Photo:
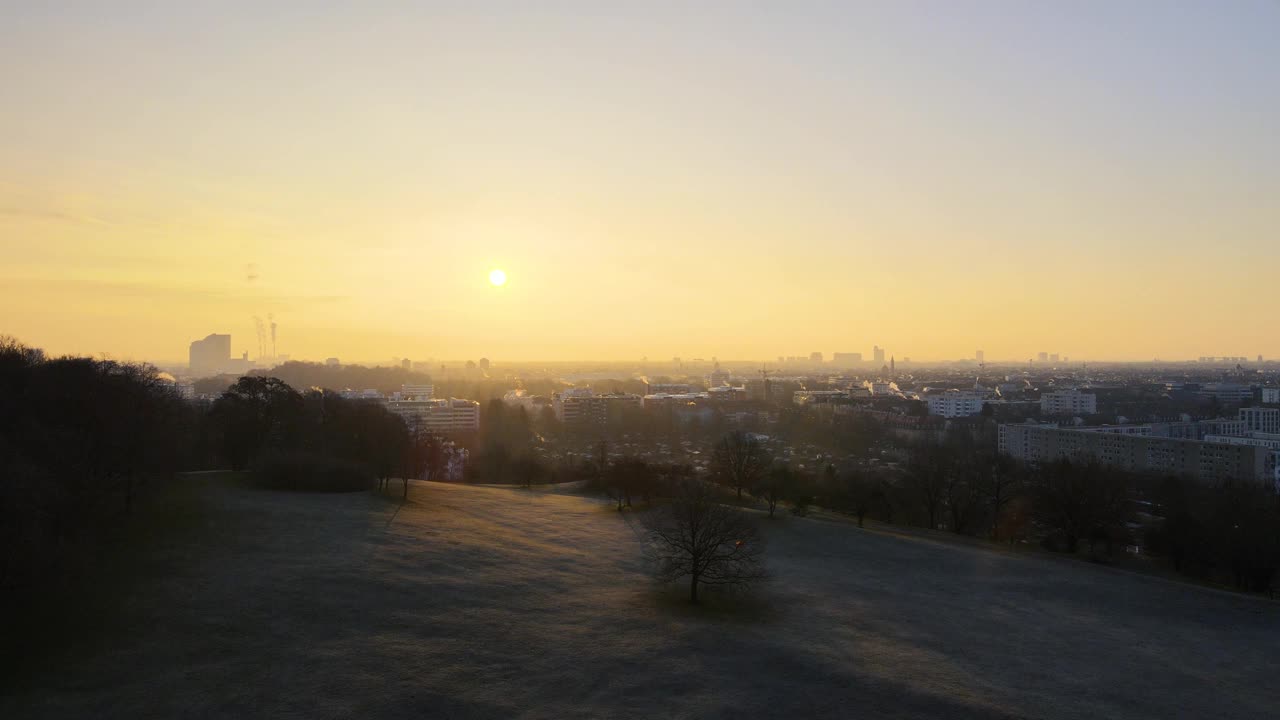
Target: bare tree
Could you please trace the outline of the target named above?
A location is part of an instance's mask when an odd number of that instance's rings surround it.
[[[984,491],[991,508],[991,536],[993,540],[999,539],[1002,517],[1006,508],[1021,492],[1021,474],[1008,456],[998,454],[991,458],[984,470],[981,482]]]
[[[742,587],[767,577],[762,562],[765,543],[748,515],[737,509],[724,506],[718,502],[713,488],[697,479],[680,483],[672,502],[664,508],[654,511],[646,520],[657,561],[657,577],[670,583],[688,577],[690,581],[690,603],[697,603],[699,587],[703,585],[719,587]]]
[[[739,430],[728,433],[716,444],[713,456],[713,465],[717,479],[720,483],[736,489],[738,501],[741,502],[743,490],[753,488],[768,470],[772,461],[764,447],[751,434]]]
[[[925,512],[929,528],[936,530],[946,497],[947,479],[950,471],[944,449],[925,443],[920,443],[913,447],[906,478],[908,489]]]
[[[968,532],[983,503],[979,485],[981,470],[972,460],[967,460],[955,463],[945,478],[945,502],[950,521],[950,530],[957,534],[964,534]]]
[[[849,510],[856,516],[859,528],[864,527],[864,519],[871,511],[874,504],[884,496],[881,479],[871,472],[860,468],[853,468],[844,473],[843,498]]]
[[[1092,555],[1095,542],[1100,539],[1107,541],[1109,551],[1114,536],[1122,532],[1131,514],[1129,498],[1133,479],[1122,471],[1093,462],[1077,466],[1064,458],[1040,467],[1033,482],[1036,516],[1041,525],[1061,533],[1064,550],[1075,554],[1080,540],[1090,541]]]
[[[618,502],[618,510],[622,510],[624,502],[627,507],[631,507],[633,494],[642,497],[647,504],[653,495],[657,481],[657,474],[654,468],[643,459],[632,457],[623,457],[615,461],[610,465],[605,478],[606,493]]]
[[[531,490],[533,485],[544,477],[547,471],[546,466],[535,457],[531,455],[523,455],[515,460],[512,465],[512,472],[516,477],[523,488]]]
[[[796,483],[793,470],[786,463],[777,463],[764,472],[750,491],[753,495],[764,500],[768,508],[769,517],[774,517],[775,511],[779,502],[790,495]]]

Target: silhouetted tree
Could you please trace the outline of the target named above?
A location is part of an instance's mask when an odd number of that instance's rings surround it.
[[[717,481],[736,490],[738,501],[742,500],[742,492],[754,486],[770,467],[772,461],[764,447],[751,434],[741,431],[732,431],[721,438],[714,448],[712,462],[714,475]]]
[[[547,467],[533,455],[523,455],[512,462],[512,473],[516,478],[521,486],[527,489],[531,489],[532,485],[540,481],[547,473]]]
[[[680,484],[671,503],[651,513],[645,520],[656,559],[656,574],[659,579],[669,582],[690,578],[690,602],[698,603],[700,586],[727,587],[741,587],[766,578],[763,563],[764,542],[750,517],[740,510],[720,505],[713,489],[699,480],[689,480]]]
[[[775,463],[762,474],[751,489],[751,494],[765,501],[768,511],[769,517],[774,517],[777,504],[791,493],[795,482],[794,473],[789,465],[785,463]]]
[[[999,539],[1002,517],[1008,505],[1022,493],[1022,472],[1007,455],[995,454],[984,467],[979,480],[982,491],[989,505],[991,514],[991,539]]]
[[[842,501],[846,508],[856,516],[859,528],[864,527],[864,519],[871,511],[876,503],[882,500],[884,494],[880,479],[873,472],[857,468],[851,468],[843,473]]]
[[[223,439],[223,452],[234,470],[243,470],[265,450],[291,448],[295,444],[303,413],[303,397],[287,384],[277,378],[245,376],[241,378],[214,403],[211,411],[219,426]]]
[[[1131,479],[1126,473],[1095,463],[1077,465],[1065,459],[1042,465],[1034,477],[1035,513],[1042,525],[1061,533],[1064,549],[1074,554],[1081,539],[1088,539],[1092,545],[1097,539],[1109,540],[1123,528],[1130,515],[1130,493]]]
[[[951,470],[948,455],[944,448],[928,443],[920,443],[912,448],[906,479],[907,484],[919,506],[924,510],[929,529],[936,529],[946,497],[948,477]]]
[[[153,485],[169,477],[189,460],[185,450],[195,446],[188,435],[196,426],[193,407],[182,400],[152,366],[70,357],[52,359],[7,337],[0,337],[0,596],[44,572],[60,572],[60,562],[90,551],[111,525],[126,522],[137,497]]]

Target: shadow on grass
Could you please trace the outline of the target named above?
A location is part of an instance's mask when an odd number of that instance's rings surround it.
[[[688,581],[679,583],[653,583],[646,593],[648,600],[663,613],[682,618],[755,625],[775,622],[783,618],[784,612],[778,600],[769,594],[767,581],[744,588],[730,589],[705,586],[699,589],[699,603],[690,603]]]
[[[75,548],[57,568],[50,568],[46,576],[6,597],[6,629],[0,643],[0,662],[5,668],[0,687],[8,691],[25,686],[38,676],[52,676],[76,659],[105,651],[128,631],[124,619],[142,581],[178,572],[192,561],[188,550],[195,539],[211,525],[201,493],[208,483],[236,482],[225,473],[191,475],[179,474],[170,482],[138,498],[131,513],[106,524],[101,535]]]

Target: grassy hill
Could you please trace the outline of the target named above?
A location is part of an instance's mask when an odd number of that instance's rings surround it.
[[[3,717],[583,717],[999,717],[1066,718],[1273,717],[1280,704],[1280,606],[1269,602],[1081,565],[859,530],[847,524],[793,518],[763,519],[773,580],[748,599],[694,608],[683,604],[684,589],[655,589],[645,571],[635,518],[589,498],[543,491],[417,483],[408,506],[372,495],[287,494],[243,489],[214,478],[194,478],[206,503],[200,529],[155,552],[151,561],[166,571],[133,587],[100,644],[81,650],[26,691],[0,701]]]

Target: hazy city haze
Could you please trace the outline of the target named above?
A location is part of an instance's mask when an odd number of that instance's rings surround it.
[[[1047,349],[1077,358],[1182,359],[1205,355],[1280,355],[1280,337],[1259,329],[1273,314],[1280,220],[1279,4],[1257,3],[780,3],[752,10],[738,3],[392,3],[319,10],[311,3],[12,3],[0,8],[0,328],[46,350],[165,360],[185,358],[188,342],[214,332],[233,334],[235,354],[253,349],[254,315],[279,321],[282,353],[308,358],[497,357],[510,359],[707,357],[764,358],[816,350],[870,352],[873,343],[916,358],[1026,358]],[[494,268],[506,271],[505,286],[488,282]]]

